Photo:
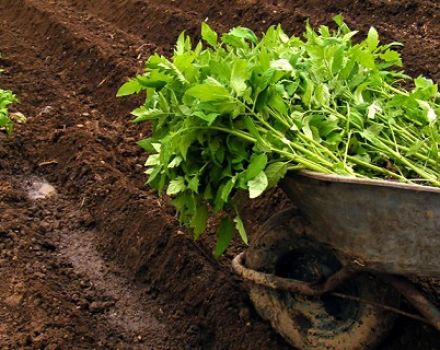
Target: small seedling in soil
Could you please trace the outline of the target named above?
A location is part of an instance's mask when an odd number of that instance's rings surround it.
[[[15,95],[10,91],[0,89],[0,128],[6,130],[9,136],[12,133],[13,129],[13,119],[10,117],[8,109],[11,104],[16,101]]]
[[[15,96],[11,91],[0,89],[0,129],[5,129],[9,136],[12,133],[13,129],[13,121],[15,121],[11,117],[8,110],[10,105],[16,101],[16,97]],[[2,72],[1,68],[0,70],[0,74]]]

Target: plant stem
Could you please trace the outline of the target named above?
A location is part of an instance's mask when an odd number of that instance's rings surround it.
[[[361,160],[358,158],[348,155],[347,158],[352,162],[356,164],[366,168],[373,171],[398,179],[405,182],[409,182],[409,180],[403,176],[400,175],[392,172],[386,169],[369,163]]]

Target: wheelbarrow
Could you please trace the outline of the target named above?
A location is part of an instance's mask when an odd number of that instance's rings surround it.
[[[305,172],[295,172],[285,177],[281,187],[298,209],[289,209],[275,214],[259,229],[246,252],[239,255],[233,260],[233,269],[250,283],[250,297],[258,313],[271,323],[272,327],[297,349],[357,350],[374,348],[386,335],[397,313],[426,322],[440,331],[440,310],[409,280],[422,277],[440,278],[440,188],[399,183],[392,181],[354,178]],[[401,295],[419,312],[410,313],[399,309]]]

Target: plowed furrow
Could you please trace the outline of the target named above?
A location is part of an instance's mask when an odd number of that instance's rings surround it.
[[[413,75],[423,74],[436,80],[440,79],[440,15],[437,3],[428,1],[417,6],[410,1],[405,2],[374,0],[349,2],[349,1],[321,3],[316,1],[275,1],[271,2],[258,0],[236,1],[233,7],[230,2],[219,1],[210,3],[199,1],[181,0],[169,2],[158,0],[143,1],[127,0],[116,2],[109,0],[88,1],[84,0],[67,0],[73,7],[85,10],[126,31],[140,36],[146,40],[154,42],[165,52],[169,52],[178,34],[184,30],[192,35],[198,37],[200,22],[207,19],[217,30],[223,31],[229,28],[224,25],[225,21],[234,25],[246,25],[258,31],[266,29],[270,24],[281,23],[288,32],[301,35],[305,20],[309,18],[313,24],[330,23],[333,15],[342,13],[351,27],[366,32],[372,24],[378,29],[384,42],[397,41],[404,43],[403,55],[408,72]],[[430,17],[425,16],[427,7],[430,12]],[[414,55],[418,57],[417,61],[411,60]],[[418,21],[417,17],[423,17],[423,22]],[[158,32],[156,28],[165,28]]]
[[[141,36],[147,42],[154,42],[159,48],[163,48],[166,52],[170,51],[171,45],[175,40],[180,32],[184,30],[190,33],[194,33],[198,31],[199,24],[203,19],[199,13],[192,11],[185,11],[176,6],[172,3],[167,4],[167,2],[157,3],[150,1],[124,0],[120,1],[108,1],[66,0],[70,4],[76,8],[93,14],[105,21],[109,22],[127,32]],[[163,30],[157,30],[157,28],[163,28]]]
[[[125,33],[102,21],[96,20],[91,16],[72,10],[60,2],[44,2],[28,0],[4,0],[0,6],[1,15],[19,28],[22,34],[39,49],[39,54],[52,69],[56,71],[61,79],[73,82],[79,93],[85,97],[105,98],[110,102],[96,106],[112,117],[120,113],[126,113],[129,109],[123,102],[116,104],[114,97],[117,89],[127,76],[133,75],[140,64],[142,58],[152,49],[154,45],[146,44],[139,38]]]
[[[145,40],[155,42],[167,52],[170,52],[170,47],[175,41],[180,32],[184,31],[195,37],[199,37],[200,25],[202,21],[207,21],[215,28],[220,31],[226,31],[231,26],[224,23],[233,21],[235,25],[245,25],[257,29],[262,29],[273,23],[283,22],[287,28],[300,30],[306,18],[294,6],[288,11],[265,2],[256,5],[253,1],[232,1],[219,1],[211,2],[182,0],[178,1],[167,1],[153,0],[149,1],[125,0],[116,2],[111,0],[97,0],[92,2],[85,0],[67,0],[72,6],[90,12],[128,32],[142,36]],[[107,8],[112,8],[111,12]]]

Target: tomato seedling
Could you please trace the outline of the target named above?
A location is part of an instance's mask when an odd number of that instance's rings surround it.
[[[303,38],[287,35],[280,26],[272,26],[260,38],[248,28],[236,27],[220,36],[204,22],[201,29],[202,41],[193,46],[190,37],[182,33],[179,37],[171,59],[155,53],[146,61],[145,72],[120,87],[118,97],[146,91],[146,103],[133,111],[136,123],[152,121],[154,129],[150,138],[139,141],[139,145],[150,154],[146,163],[149,184],[160,192],[165,192],[172,197],[181,222],[193,230],[196,239],[204,232],[209,217],[224,213],[218,230],[217,257],[226,249],[235,229],[246,243],[247,238],[243,223],[232,199],[237,190],[247,191],[251,199],[257,197],[280,181],[288,171],[304,169],[327,174],[390,179],[405,182],[419,182],[440,187],[439,131],[438,116],[440,112],[438,86],[422,76],[414,79],[399,70],[403,66],[396,42],[381,46],[377,31],[372,27],[364,40],[353,42],[356,31],[351,31],[340,16],[335,16],[336,30],[323,25],[316,31],[307,23]]]

